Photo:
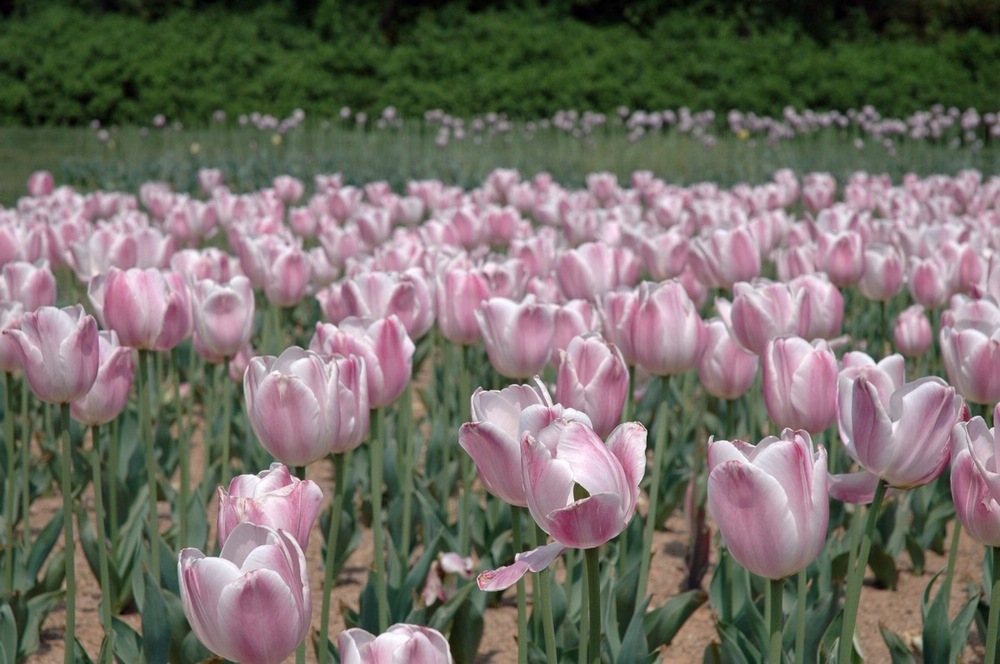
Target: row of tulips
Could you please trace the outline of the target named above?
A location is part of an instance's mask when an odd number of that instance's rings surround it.
[[[336,478],[328,512],[317,658],[329,658],[330,592],[361,517],[372,527],[373,572],[354,612],[340,641],[340,657],[376,657],[383,649],[472,661],[487,599],[462,579],[448,594],[440,580],[446,568],[469,577],[465,556],[477,555],[483,591],[518,586],[518,661],[649,657],[704,600],[710,512],[724,539],[710,593],[719,612],[720,658],[782,657],[782,578],[798,574],[795,658],[850,658],[861,583],[871,550],[890,546],[875,526],[882,509],[927,510],[898,491],[930,484],[932,502],[951,457],[955,510],[972,535],[995,531],[987,421],[970,418],[961,398],[987,407],[1000,400],[995,368],[1000,273],[993,258],[1000,181],[972,172],[892,183],[885,177],[858,174],[844,187],[842,202],[829,175],[780,172],[764,185],[676,187],[640,171],[625,188],[606,172],[591,175],[586,192],[501,169],[471,193],[430,181],[412,182],[402,196],[381,182],[353,188],[337,176],[319,176],[307,201],[303,182],[282,176],[268,190],[240,195],[227,190],[218,171],[202,172],[203,199],[150,183],[136,196],[111,192],[76,193],[38,172],[15,210],[0,210],[4,379],[6,602],[13,607],[22,591],[13,569],[34,552],[27,529],[34,487],[32,447],[58,432],[63,537],[72,542],[83,477],[73,419],[92,428],[92,460],[106,657],[125,659],[129,640],[111,612],[127,576],[143,613],[179,604],[200,642],[219,655],[246,662],[281,662],[312,632],[311,590],[304,555],[323,493],[282,466],[229,481],[235,469],[252,472],[277,459],[305,481],[306,467],[330,459]],[[691,529],[688,592],[646,611],[654,532],[682,501]],[[128,460],[144,478],[145,544],[123,567],[115,549],[133,506],[118,505],[123,429],[142,442]],[[230,486],[220,497],[216,557],[203,555],[207,487]],[[14,393],[12,377],[21,372],[38,400],[61,405],[58,424]],[[74,658],[74,553],[66,555],[67,662]],[[850,555],[843,585],[816,560],[838,548]],[[806,637],[809,592],[836,609]],[[206,444],[202,481],[192,485],[191,442],[196,430]],[[889,336],[923,376],[906,383],[903,356],[888,354]],[[765,639],[753,644],[754,618],[765,596]],[[991,598],[987,645],[993,659],[998,601]],[[739,580],[728,556],[771,584]],[[171,529],[160,528],[159,499],[171,503]],[[556,625],[552,615],[573,605],[578,621]],[[840,502],[871,503],[866,520]],[[564,587],[547,569],[563,556]],[[163,562],[179,550],[179,581]],[[633,520],[644,488],[647,508],[642,520]],[[524,575],[533,571],[531,617]],[[734,588],[746,585],[750,599],[738,603]],[[199,420],[195,392],[209,397]],[[180,660],[187,628],[174,638]],[[653,436],[651,464],[643,421]],[[270,497],[291,495],[294,509]],[[539,374],[534,384],[504,386]]]

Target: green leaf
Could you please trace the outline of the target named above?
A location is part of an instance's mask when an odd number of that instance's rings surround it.
[[[27,563],[27,573],[31,580],[37,579],[39,572],[50,554],[63,530],[63,512],[60,508],[34,541]]]
[[[644,615],[644,627],[649,648],[655,651],[664,645],[668,645],[691,615],[708,600],[708,595],[702,590],[692,590],[672,597],[667,602]]]
[[[113,616],[112,623],[113,630],[115,634],[114,651],[116,657],[119,661],[126,662],[141,662],[143,649],[142,644],[142,638],[130,625]]]
[[[17,627],[13,613],[9,604],[5,601],[0,604],[0,664],[14,664],[17,651]]]
[[[913,655],[899,636],[884,626],[880,625],[880,631],[884,641],[888,647],[891,659],[893,664],[917,664]]]
[[[650,647],[646,634],[644,616],[651,598],[647,597],[643,602],[636,606],[628,623],[621,644],[621,649],[615,661],[626,662],[634,662],[638,663],[655,661],[656,657],[655,648]]]
[[[484,630],[483,612],[481,608],[477,609],[472,601],[469,600],[463,603],[455,615],[450,632],[449,644],[451,652],[456,664],[473,664]],[[468,587],[473,587],[474,583],[470,583]],[[523,638],[527,635],[518,635]]]
[[[868,564],[875,576],[877,582],[879,586],[890,590],[895,590],[898,578],[898,570],[893,556],[883,547],[873,543],[870,552]]]
[[[942,589],[937,593],[932,601],[927,602],[933,586],[944,570],[933,576],[925,588],[922,599],[923,629],[923,660],[928,664],[946,664],[949,660],[949,654],[951,649],[950,636],[950,627],[947,612],[946,600]]]
[[[142,611],[142,638],[143,650],[146,664],[167,664],[170,645],[170,622],[161,588],[147,570],[143,575],[145,601]]]

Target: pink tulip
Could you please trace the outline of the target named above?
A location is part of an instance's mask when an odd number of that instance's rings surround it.
[[[116,331],[122,345],[145,350],[170,350],[191,334],[193,324],[189,291],[182,275],[176,272],[134,268],[124,271],[112,267],[104,279],[95,279],[91,281],[88,291],[95,308],[102,312],[104,321],[107,327]],[[95,299],[103,297],[99,306]]]
[[[524,507],[527,503],[521,472],[521,439],[528,433],[537,433],[555,419],[562,418],[578,420],[590,426],[590,420],[583,413],[554,404],[544,385],[539,381],[534,385],[512,385],[498,391],[476,390],[471,399],[471,422],[463,424],[459,431],[459,443],[476,464],[480,479],[488,492],[513,505]]]
[[[732,556],[752,573],[771,579],[782,579],[807,567],[819,554],[825,543],[829,522],[829,499],[827,493],[827,453],[822,446],[815,448],[807,431],[785,429],[780,437],[769,436],[755,446],[739,441],[709,440],[707,505]],[[781,532],[781,538],[772,534]]]
[[[936,258],[923,259],[915,256],[910,258],[910,263],[908,271],[908,283],[909,291],[914,301],[931,310],[940,308],[946,304],[952,292],[950,284],[951,280],[948,267]]]
[[[3,264],[2,277],[0,281],[0,302],[7,301],[18,301],[22,303],[26,311],[33,311],[43,306],[54,306],[56,302],[56,279],[47,262],[43,261],[34,264],[22,261]]]
[[[841,287],[857,284],[861,279],[865,269],[865,259],[862,235],[854,231],[844,231],[837,233],[820,233],[818,238],[817,267],[828,275],[833,283]]]
[[[44,170],[40,170],[32,173],[29,177],[27,184],[27,188],[29,196],[36,197],[47,196],[52,194],[54,190],[54,179],[50,171]]]
[[[58,404],[69,403],[83,397],[92,387],[97,377],[99,365],[98,333],[96,320],[85,313],[81,304],[64,308],[42,307],[35,311],[23,313],[20,329],[7,329],[2,333],[16,342],[21,363],[32,391],[42,402]]]
[[[913,358],[923,356],[929,349],[933,341],[931,325],[922,305],[916,304],[904,310],[897,316],[893,331],[893,338],[896,349],[904,356]]]
[[[597,331],[600,326],[598,313],[594,305],[589,300],[570,300],[554,309],[553,322],[554,331],[553,340],[553,362],[558,364],[558,353],[567,348],[573,338]]]
[[[696,238],[691,242],[689,260],[694,271],[700,281],[710,288],[718,288],[731,289],[736,282],[748,281],[759,276],[761,271],[761,258],[758,245],[750,230],[746,225],[731,229],[717,228],[707,235]]]
[[[782,336],[802,336],[809,327],[810,314],[808,294],[805,288],[794,289],[788,284],[760,280],[754,283],[739,282],[734,285],[732,306],[729,313],[732,335],[743,347],[757,355],[762,355],[769,341]]]
[[[833,339],[841,334],[844,312],[844,302],[840,290],[821,272],[797,277],[789,285],[794,293],[803,292],[806,298],[802,308],[810,313],[806,319],[800,319],[801,330],[800,335],[807,339]]]
[[[829,207],[835,202],[836,188],[836,180],[828,173],[810,173],[805,176],[802,191],[803,201],[809,211],[815,214],[821,210]]]
[[[757,355],[746,350],[732,338],[725,324],[719,319],[712,319],[706,323],[706,347],[698,366],[699,377],[707,392],[719,398],[735,399],[748,391],[756,375],[759,362]]]
[[[951,464],[951,490],[957,516],[970,535],[979,542],[987,546],[1000,546],[1000,502],[996,499],[1000,492],[1000,476],[997,472],[996,455],[996,433],[994,428],[987,428],[985,421],[978,416],[967,422],[960,422],[953,428],[953,458]]]
[[[990,404],[1000,401],[1000,327],[996,324],[1000,316],[1000,308],[988,300],[980,300],[976,304],[983,310],[972,315],[981,317],[953,317],[946,321],[945,311],[942,315],[942,326],[939,334],[940,346],[949,382],[964,397],[973,403]],[[966,307],[966,311],[972,311],[970,307]]]
[[[381,408],[394,402],[402,393],[410,379],[412,371],[412,363],[415,346],[397,316],[391,314],[388,318],[370,319],[347,317],[337,326],[317,322],[316,331],[310,344],[310,350],[325,355],[356,355],[363,358],[367,378],[368,400],[370,408]]]
[[[538,525],[555,540],[566,547],[581,548],[597,547],[618,535],[626,526],[634,514],[639,495],[639,484],[644,474],[646,462],[646,429],[636,422],[619,425],[609,436],[606,444],[589,426],[578,421],[559,420],[534,435],[528,434],[521,441],[522,472],[529,511]],[[577,484],[587,491],[587,497],[576,500],[574,493]]]
[[[97,275],[105,273],[112,267],[127,269],[137,267],[138,247],[135,237],[130,233],[123,233],[118,228],[104,227],[96,230],[87,238],[80,242],[76,242],[70,245],[71,265],[79,280],[85,283]]]
[[[633,322],[639,303],[639,292],[633,288],[628,290],[619,290],[608,293],[598,300],[601,315],[603,335],[621,351],[624,361],[629,365],[635,365],[637,361],[637,352],[633,332]]]
[[[290,466],[306,465],[332,453],[341,453],[358,446],[367,437],[369,426],[368,392],[363,360],[356,357],[333,357],[327,360],[316,354],[297,347],[290,347],[279,356],[259,356],[251,359],[244,377],[244,388],[247,416],[253,430],[264,447],[278,460]]]
[[[902,256],[897,248],[891,245],[871,243],[865,248],[864,257],[865,266],[863,275],[858,284],[858,288],[867,299],[875,301],[889,301],[899,293],[905,281],[904,265]]]
[[[422,268],[412,268],[402,272],[371,271],[358,274],[344,281],[340,292],[344,309],[351,315],[364,318],[383,318],[395,314],[401,321],[412,339],[418,339],[430,329],[435,319],[435,303],[430,281]],[[335,324],[340,320],[329,320]]]
[[[181,600],[185,614],[196,636],[209,650],[224,658],[247,664],[278,664],[291,654],[308,633],[312,614],[311,596],[305,556],[291,533],[244,522],[235,527],[228,537],[219,557],[207,557],[196,548],[181,549],[178,560]]]
[[[762,357],[763,390],[766,409],[771,420],[781,428],[798,428],[817,433],[827,428],[836,419],[837,361],[827,342],[821,340],[811,343],[799,337],[784,337],[769,342]]]
[[[21,366],[18,344],[11,336],[4,333],[8,330],[20,329],[24,308],[20,302],[2,302],[0,306],[0,371],[11,373],[20,370]]]
[[[135,372],[135,360],[132,348],[120,346],[115,331],[99,331],[98,336],[99,369],[94,384],[84,397],[71,402],[71,414],[74,419],[86,425],[99,425],[111,422],[122,412],[127,404]]]
[[[223,358],[231,357],[249,342],[253,329],[255,305],[253,289],[248,279],[244,276],[237,276],[227,283],[221,284],[209,279],[203,279],[194,283],[191,292],[194,323],[194,330],[203,348],[212,355]]]
[[[491,298],[483,303],[475,313],[491,365],[502,375],[508,378],[527,378],[540,372],[551,358],[554,329],[554,305],[536,303],[534,296],[527,296],[521,303],[505,298]]]
[[[529,571],[537,572],[551,564],[566,548],[595,548],[617,536],[628,524],[634,514],[646,462],[646,429],[637,422],[623,423],[613,431],[605,444],[587,424],[557,419],[534,435],[527,433],[522,440],[522,476],[529,510],[536,523],[556,541],[516,556],[512,565],[481,573],[478,579],[480,589],[486,591],[502,590],[514,584]],[[587,493],[586,497],[578,499],[574,496],[578,485]]]
[[[639,286],[639,297],[631,328],[632,344],[637,364],[652,374],[662,376],[679,374],[697,366],[705,347],[706,340],[704,324],[694,304],[679,281],[673,280],[656,284],[645,282]]]
[[[442,335],[452,343],[467,345],[472,344],[480,338],[480,330],[475,314],[481,303],[490,297],[491,293],[486,276],[481,271],[459,267],[448,267],[439,277],[435,292],[437,303],[438,322]]]
[[[437,558],[431,564],[427,579],[421,594],[424,605],[429,607],[438,602],[446,602],[457,590],[457,577],[469,580],[473,578],[475,565],[472,557],[464,557],[454,552],[448,553],[439,553]]]
[[[342,664],[395,664],[399,663],[416,664],[453,664],[448,643],[444,636],[433,628],[399,623],[392,626],[384,633],[377,637],[360,628],[347,629],[340,634],[338,642]]]
[[[619,424],[629,387],[629,372],[619,350],[599,335],[591,333],[584,336],[575,337],[569,344],[566,350],[561,351],[556,384],[556,402],[587,414],[599,436],[605,437]]]
[[[661,281],[679,277],[688,263],[689,241],[688,237],[679,231],[673,229],[650,237],[642,238],[639,245],[639,253],[646,269],[652,280]]]
[[[309,537],[319,513],[323,499],[322,489],[314,482],[295,478],[283,464],[275,462],[266,470],[256,475],[246,474],[231,479],[228,491],[219,486],[219,507],[217,525],[217,538],[220,547],[224,546],[227,539],[236,526],[245,522],[287,531],[293,536],[303,551],[307,550]]]
[[[959,421],[963,408],[962,399],[939,377],[926,377],[898,387],[888,394],[886,385],[876,377],[862,374],[850,385],[850,398],[842,397],[838,403],[841,420],[841,435],[848,453],[864,470],[851,476],[837,478],[838,486],[832,488],[834,497],[850,502],[869,502],[879,479],[894,487],[905,489],[923,485],[935,479],[945,469],[950,457],[950,439],[954,425]]]
[[[630,251],[621,247],[615,248],[599,242],[589,242],[581,245],[575,249],[563,252],[557,260],[556,275],[560,287],[566,299],[594,299],[621,286],[632,286],[640,276],[641,264],[638,258]]]

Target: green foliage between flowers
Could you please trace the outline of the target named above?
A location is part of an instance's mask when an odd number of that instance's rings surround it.
[[[902,115],[941,102],[990,110],[1000,105],[999,41],[975,30],[962,34],[944,31],[933,38],[876,38],[870,32],[821,44],[795,20],[753,21],[738,13],[714,15],[688,8],[669,11],[635,29],[626,20],[597,25],[572,18],[573,13],[538,6],[516,11],[467,12],[455,4],[417,13],[398,29],[347,3],[319,2],[310,25],[279,4],[238,11],[216,3],[205,9],[174,9],[153,22],[136,13],[89,13],[71,6],[57,6],[5,19],[0,25],[0,125],[80,125],[97,118],[105,123],[146,123],[158,113],[190,123],[205,123],[217,108],[232,114],[256,110],[284,116],[299,106],[311,114],[333,116],[343,105],[372,114],[391,104],[410,117],[436,107],[463,116],[494,110],[525,118],[545,116],[565,107],[610,112],[620,105],[651,109],[684,107],[717,109],[720,119],[729,108],[776,114],[785,106],[845,109],[871,103],[887,114]]]

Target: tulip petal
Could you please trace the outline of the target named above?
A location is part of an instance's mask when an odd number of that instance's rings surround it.
[[[585,549],[599,546],[616,536],[624,528],[624,496],[616,493],[600,493],[574,502],[563,508],[547,514],[549,531],[553,538],[568,546]]]
[[[538,572],[548,567],[567,547],[558,542],[553,542],[530,551],[516,554],[514,564],[481,573],[476,581],[481,590],[489,592],[503,590],[513,585],[529,571]]]
[[[829,492],[832,497],[843,502],[855,504],[868,504],[872,502],[880,478],[876,475],[865,470],[853,473],[834,474],[828,475]]]

